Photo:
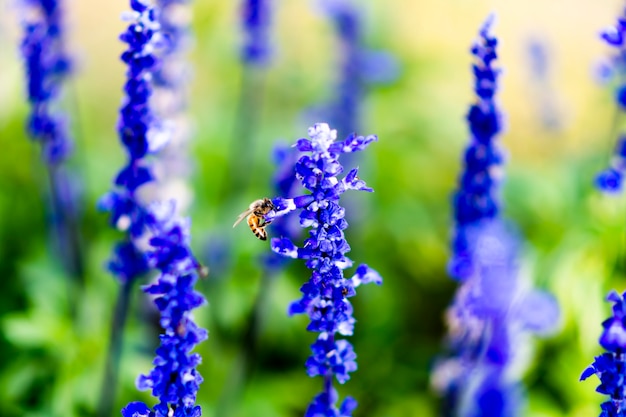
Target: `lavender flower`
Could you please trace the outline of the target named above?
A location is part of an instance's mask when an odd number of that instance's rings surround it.
[[[126,97],[120,111],[118,130],[122,142],[127,152],[128,160],[127,165],[120,171],[115,180],[116,189],[105,195],[99,202],[99,208],[110,212],[110,222],[113,227],[126,232],[128,238],[116,246],[114,257],[108,268],[124,281],[131,281],[149,270],[143,250],[138,247],[138,239],[144,235],[150,215],[144,207],[137,194],[137,188],[153,180],[154,176],[146,157],[153,147],[150,140],[158,136],[152,128],[155,118],[149,105],[150,97],[152,93],[151,77],[159,62],[156,53],[157,46],[161,39],[155,9],[141,0],[131,0],[132,11],[124,16],[129,22],[128,29],[120,36],[121,40],[129,45],[121,57],[128,67],[125,88]]]
[[[155,149],[155,139],[160,137],[154,128],[156,119],[149,105],[152,89],[151,81],[160,61],[156,55],[161,38],[155,9],[142,0],[130,0],[131,11],[122,16],[129,24],[127,30],[121,34],[120,39],[129,46],[120,57],[127,66],[125,92],[117,128],[121,140],[127,154],[128,161],[115,178],[115,188],[101,198],[98,204],[100,210],[109,212],[111,226],[125,233],[125,238],[115,246],[108,268],[120,280],[121,285],[111,331],[111,338],[98,410],[98,416],[111,416],[117,380],[123,331],[128,310],[130,289],[137,278],[148,272],[150,268],[147,255],[145,242],[152,216],[139,197],[138,188],[154,180],[154,175],[146,157],[150,151]]]
[[[602,323],[603,331],[598,343],[608,352],[596,357],[594,361],[582,374],[580,380],[584,380],[595,374],[600,380],[600,385],[596,388],[597,392],[610,396],[609,400],[601,404],[601,417],[622,417],[626,415],[626,385],[624,379],[626,371],[626,328],[624,324],[626,320],[626,292],[620,296],[617,292],[613,291],[606,297],[613,305],[612,311],[613,315]]]
[[[473,140],[466,151],[466,168],[454,200],[456,228],[451,265],[451,274],[462,281],[447,316],[449,326],[448,357],[437,362],[432,378],[434,387],[445,396],[446,415],[466,417],[475,416],[505,417],[518,415],[523,402],[520,380],[525,364],[519,346],[528,346],[531,333],[546,334],[553,330],[558,321],[559,312],[557,304],[549,294],[531,289],[518,274],[517,262],[519,239],[499,217],[499,204],[495,196],[498,179],[494,174],[494,168],[502,163],[502,156],[493,141],[500,128],[500,114],[493,101],[498,71],[490,66],[496,57],[495,48],[497,40],[488,33],[494,18],[490,17],[481,29],[479,42],[472,48],[472,54],[479,59],[474,68],[478,101],[470,109],[468,117]]]
[[[532,81],[530,86],[534,95],[533,100],[536,104],[535,109],[540,120],[544,128],[554,131],[559,130],[562,126],[562,119],[557,101],[558,95],[554,88],[551,76],[551,52],[546,41],[540,38],[535,39],[530,39],[527,46],[527,57]]]
[[[600,191],[608,193],[617,193],[622,190],[624,174],[626,170],[626,133],[621,132],[618,136],[613,158],[608,168],[598,174],[595,180],[595,185]],[[614,55],[611,58],[612,74],[623,74],[626,69],[626,51],[625,47],[626,27],[626,9],[623,15],[619,17],[615,26],[607,28],[601,33],[601,37],[607,45],[615,49]],[[626,108],[626,83],[621,78],[615,92],[615,98],[617,106],[617,111],[623,112]]]
[[[321,111],[322,115],[330,121],[332,126],[336,126],[339,135],[346,135],[359,130],[361,115],[361,109],[367,85],[377,83],[388,83],[396,78],[399,71],[396,59],[389,53],[382,51],[373,51],[363,45],[363,34],[361,10],[352,0],[320,0],[321,8],[331,20],[335,28],[339,43],[339,49],[340,68],[336,90],[337,94],[333,101]]]
[[[261,66],[267,63],[271,53],[271,49],[269,45],[269,30],[271,22],[271,9],[270,0],[242,0],[241,10],[244,39],[242,49],[242,59],[247,65],[256,66]]]
[[[208,337],[207,331],[197,326],[190,311],[206,303],[204,297],[193,289],[198,277],[198,272],[201,268],[189,248],[189,220],[177,218],[174,202],[168,203],[154,203],[150,208],[151,218],[150,224],[152,235],[150,242],[153,250],[149,252],[149,264],[160,271],[160,275],[155,283],[143,287],[144,292],[153,296],[155,304],[161,314],[160,323],[164,330],[154,363],[154,369],[147,375],[140,376],[137,381],[137,387],[141,390],[151,389],[153,395],[161,401],[153,409],[155,413],[150,416],[201,416],[201,408],[195,404],[198,389],[202,379],[196,368],[201,362],[200,354],[190,352],[199,343]],[[135,416],[127,408],[121,412],[124,417]],[[129,406],[136,407],[136,402]]]
[[[202,379],[196,369],[201,357],[190,350],[207,337],[206,330],[200,328],[194,323],[191,311],[205,303],[203,296],[193,290],[198,275],[204,272],[189,248],[189,220],[177,218],[175,201],[157,202],[147,206],[139,196],[139,191],[156,178],[147,156],[160,150],[170,138],[168,132],[163,130],[163,122],[154,111],[151,103],[155,71],[160,68],[162,54],[171,53],[172,43],[164,42],[159,22],[158,9],[140,0],[131,0],[132,12],[125,15],[130,24],[120,38],[129,45],[121,58],[128,66],[125,89],[126,97],[122,106],[118,130],[130,160],[115,179],[116,188],[101,199],[100,206],[111,213],[111,224],[126,233],[126,239],[116,247],[114,258],[108,267],[127,285],[154,267],[161,272],[155,283],[145,286],[144,291],[154,297],[155,304],[161,315],[160,323],[164,330],[154,363],[155,367],[150,373],[139,377],[137,383],[138,389],[150,389],[159,402],[152,410],[143,403],[132,403],[122,410],[123,416],[200,416],[201,410],[195,403],[198,386]],[[161,72],[160,81],[167,80]]]
[[[271,245],[273,251],[286,257],[304,259],[308,268],[312,270],[311,279],[301,287],[302,298],[290,305],[289,315],[307,313],[311,321],[307,329],[319,333],[317,340],[312,344],[312,354],[306,362],[307,373],[312,377],[319,375],[324,377],[324,389],[312,402],[306,412],[306,416],[350,416],[357,402],[349,396],[336,408],[337,394],[333,386],[334,377],[340,383],[344,383],[356,369],[355,354],[351,344],[346,339],[336,339],[337,335],[352,336],[355,320],[352,315],[352,306],[348,299],[356,294],[355,290],[359,285],[371,282],[381,284],[382,280],[378,273],[366,265],[360,265],[350,279],[344,278],[343,270],[352,266],[352,261],[344,255],[350,250],[343,231],[348,227],[345,217],[345,209],[339,205],[340,195],[349,190],[374,191],[357,177],[357,169],[353,169],[340,180],[336,177],[344,171],[338,159],[341,154],[363,150],[378,137],[372,135],[367,137],[352,135],[342,142],[336,142],[336,132],[323,122],[310,127],[308,133],[311,139],[299,139],[295,146],[299,151],[307,153],[300,157],[295,167],[296,176],[310,193],[292,198],[279,197],[273,200],[276,210],[268,213],[265,220],[271,220],[295,210],[300,209],[300,225],[311,230],[302,247],[297,247],[288,237],[272,238]]]
[[[54,111],[54,103],[59,97],[64,79],[68,76],[71,66],[70,59],[65,49],[62,19],[62,9],[61,2],[53,0],[23,0],[24,14],[23,23],[24,36],[21,46],[21,51],[24,57],[28,84],[28,99],[31,104],[31,112],[29,116],[28,129],[32,138],[40,142],[43,149],[44,160],[51,165],[57,165],[63,162],[71,152],[72,146],[66,122],[63,117]]]
[[[474,273],[463,281],[447,314],[449,329],[448,341],[449,355],[437,363],[432,377],[434,388],[445,396],[445,403],[451,416],[517,416],[523,404],[522,388],[520,382],[521,374],[527,366],[524,354],[531,341],[531,334],[546,335],[553,331],[558,323],[559,309],[553,297],[547,293],[532,289],[518,271],[517,262],[519,241],[513,232],[497,220],[468,236],[474,263]]]
[[[27,95],[30,106],[27,124],[27,130],[32,139],[40,143],[42,154],[48,173],[50,186],[51,216],[57,239],[56,247],[60,249],[59,253],[67,271],[82,285],[84,268],[78,221],[78,197],[80,186],[71,177],[64,163],[72,152],[73,146],[65,116],[57,109],[65,82],[71,70],[71,60],[65,48],[65,39],[62,2],[53,0],[21,0],[23,37],[20,47],[24,59],[27,87]]]
[[[187,114],[188,96],[188,87],[192,71],[186,56],[191,46],[189,0],[158,0],[156,4],[160,12],[158,18],[163,41],[160,56],[160,64],[154,73],[152,81],[153,91],[150,101],[151,108],[155,115],[164,144],[158,149],[157,157],[153,159],[153,169],[155,181],[147,185],[142,194],[144,201],[176,199],[179,213],[185,212],[194,197],[187,180],[191,173],[193,165],[187,152],[193,131],[192,124]]]
[[[482,223],[497,217],[500,209],[498,190],[502,175],[500,167],[504,161],[504,156],[496,141],[497,135],[501,131],[502,117],[494,98],[497,88],[497,80],[500,70],[492,65],[497,56],[496,51],[497,39],[489,34],[494,19],[490,17],[480,30],[478,40],[470,50],[476,61],[473,65],[475,80],[474,90],[478,99],[471,107],[467,117],[471,135],[470,143],[466,149],[464,158],[465,168],[459,182],[459,187],[454,196],[454,213],[455,227],[453,239],[453,255],[448,267],[449,275],[461,280],[472,274],[474,268],[467,236],[471,228],[480,228]]]

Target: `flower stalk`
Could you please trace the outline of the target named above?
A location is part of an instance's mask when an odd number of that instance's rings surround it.
[[[204,297],[193,289],[197,278],[206,273],[190,250],[189,220],[178,216],[177,200],[146,202],[145,186],[156,182],[152,157],[166,146],[172,138],[172,126],[163,120],[154,106],[154,84],[157,77],[161,86],[175,84],[163,72],[163,56],[171,55],[178,41],[171,26],[165,37],[161,24],[161,8],[142,0],[130,0],[131,11],[123,16],[129,24],[127,30],[119,38],[129,46],[121,57],[127,66],[126,94],[121,108],[118,131],[129,160],[116,177],[114,189],[100,200],[99,207],[109,212],[111,225],[125,234],[125,239],[116,246],[109,268],[121,282],[119,308],[114,319],[108,365],[99,409],[102,416],[108,416],[113,402],[112,394],[117,383],[119,352],[128,304],[122,302],[129,287],[140,277],[155,269],[160,272],[155,282],[142,287],[143,291],[151,296],[160,315],[160,323],[163,329],[152,372],[138,377],[137,386],[140,390],[150,389],[159,402],[152,408],[143,403],[133,402],[122,410],[122,416],[200,416],[201,410],[195,403],[198,386],[202,380],[196,368],[202,358],[191,350],[207,337],[207,332],[194,322],[192,311],[205,303]]]
[[[347,190],[373,191],[357,175],[357,169],[352,169],[342,179],[337,178],[344,170],[338,159],[343,154],[362,150],[377,139],[375,135],[365,136],[351,135],[341,142],[336,142],[337,132],[324,123],[319,123],[308,129],[310,139],[302,138],[294,145],[302,154],[295,166],[295,175],[309,193],[291,198],[276,197],[273,201],[276,208],[265,217],[269,221],[298,209],[301,227],[309,229],[309,236],[299,248],[288,237],[272,238],[271,243],[272,251],[286,257],[305,260],[312,274],[308,282],[301,287],[302,297],[289,306],[289,314],[307,314],[311,320],[307,330],[318,333],[317,339],[311,346],[312,354],[305,363],[308,376],[322,376],[324,380],[322,393],[315,397],[306,412],[305,416],[350,416],[357,404],[353,398],[347,396],[337,409],[338,396],[332,382],[336,379],[341,385],[350,379],[350,374],[357,369],[356,355],[350,342],[336,337],[353,335],[355,319],[349,298],[356,295],[356,288],[362,284],[373,282],[381,285],[382,279],[377,272],[364,264],[357,267],[354,275],[347,280],[344,276],[344,270],[352,266],[352,261],[345,255],[350,249],[343,232],[348,226],[345,216],[345,210],[339,203],[341,195]]]
[[[58,108],[66,82],[72,71],[72,63],[65,44],[64,10],[62,1],[22,0],[21,4],[23,37],[20,48],[24,61],[27,89],[27,96],[30,106],[26,132],[41,146],[43,160],[47,170],[50,194],[52,218],[61,259],[67,272],[81,288],[84,284],[84,256],[79,227],[76,192],[76,184],[72,182],[68,170],[67,161],[73,150],[74,145],[69,131],[67,118]],[[75,296],[70,296],[71,306],[76,304]]]
[[[555,300],[547,293],[531,289],[519,272],[518,264],[520,238],[499,216],[500,206],[497,193],[502,172],[498,169],[503,162],[502,153],[493,141],[501,128],[501,114],[494,100],[499,70],[493,66],[496,55],[497,39],[489,33],[494,17],[490,17],[480,30],[478,41],[471,50],[477,61],[474,65],[476,103],[471,106],[468,118],[472,139],[465,153],[465,165],[454,200],[455,234],[452,244],[452,255],[450,274],[461,282],[453,301],[447,313],[449,332],[447,338],[448,356],[437,361],[432,377],[432,386],[444,396],[444,415],[460,417],[512,417],[520,415],[524,400],[521,387],[521,374],[526,364],[519,347],[530,344],[530,334],[547,334],[554,329],[558,321],[559,311]]]

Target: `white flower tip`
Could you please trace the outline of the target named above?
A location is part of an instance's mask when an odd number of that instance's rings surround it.
[[[120,17],[122,21],[127,22],[135,22],[139,19],[140,15],[138,12],[134,11],[126,11],[122,12]]]
[[[131,223],[130,217],[125,215],[121,216],[120,216],[116,224],[116,228],[121,231],[126,231],[130,227]]]

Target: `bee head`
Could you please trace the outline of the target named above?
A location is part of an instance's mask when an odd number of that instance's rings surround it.
[[[275,208],[270,198],[264,198],[262,202],[262,208],[267,210],[269,211]]]

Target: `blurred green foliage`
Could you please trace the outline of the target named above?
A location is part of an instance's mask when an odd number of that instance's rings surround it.
[[[601,196],[591,185],[595,173],[606,163],[613,139],[608,133],[614,105],[609,92],[594,84],[589,73],[594,60],[606,53],[596,35],[598,29],[613,22],[620,2],[599,5],[591,0],[510,2],[455,0],[444,4],[435,0],[364,1],[367,45],[391,50],[401,62],[401,75],[393,84],[368,91],[363,133],[378,133],[380,140],[362,156],[360,174],[376,193],[349,197],[345,205],[360,208],[347,213],[352,259],[375,267],[385,279],[383,286],[362,288],[354,301],[357,326],[353,341],[360,368],[339,392],[355,396],[360,404],[354,416],[392,417],[437,415],[439,400],[429,387],[429,372],[445,333],[444,313],[456,286],[445,274],[450,226],[450,199],[467,135],[463,117],[472,96],[468,48],[483,17],[492,9],[499,15],[495,31],[502,41],[502,105],[508,116],[508,128],[502,139],[510,155],[503,198],[507,217],[517,223],[527,240],[520,264],[536,285],[555,293],[563,311],[560,333],[537,343],[525,378],[529,400],[526,416],[584,416],[599,414],[600,396],[594,393],[596,381],[577,382],[581,372],[598,352],[599,325],[610,309],[602,300],[609,289],[623,290],[626,275],[625,198]],[[246,189],[228,189],[235,125],[242,69],[238,59],[237,2],[194,2],[195,45],[191,60],[195,68],[191,112],[196,125],[192,154],[195,167],[192,242],[202,260],[208,257],[205,247],[223,245],[228,268],[198,284],[210,303],[195,314],[211,336],[198,349],[204,360],[200,370],[205,379],[197,398],[207,416],[232,417],[246,416],[281,417],[301,415],[322,382],[305,376],[303,364],[314,336],[306,331],[306,317],[286,317],[287,304],[299,297],[299,287],[307,278],[306,268],[295,262],[279,276],[264,280],[258,257],[270,248],[243,228],[230,229],[233,220],[251,200],[271,194],[271,149],[278,138],[291,142],[307,133],[303,111],[332,97],[337,61],[331,24],[315,11],[313,0],[276,3],[275,60],[266,71],[254,134],[254,161]],[[119,14],[128,7],[120,0],[105,2],[69,2],[70,42],[79,60],[63,104],[70,116],[77,149],[70,165],[83,185],[81,229],[87,260],[86,285],[77,290],[61,268],[48,224],[47,178],[36,146],[26,137],[23,127],[27,110],[17,44],[20,37],[15,2],[1,4],[7,12],[0,20],[0,272],[0,416],[91,416],[97,404],[118,283],[103,268],[118,234],[108,228],[106,216],[95,210],[96,199],[107,191],[124,157],[115,132],[124,69],[117,58],[121,51]],[[132,400],[152,401],[148,393],[135,391],[135,377],[148,371],[159,332],[148,301],[136,287],[126,334],[115,410]],[[553,85],[562,120],[560,131],[543,130],[524,48],[532,35],[549,44]],[[245,357],[244,337],[258,298],[262,300],[254,357]]]

